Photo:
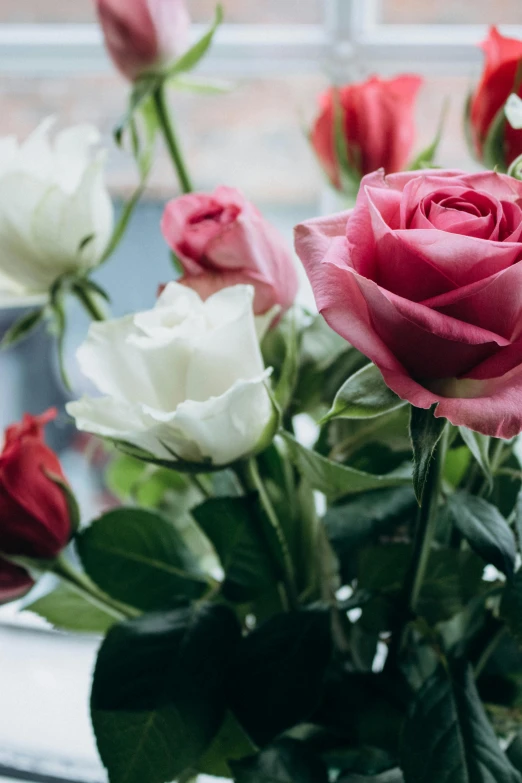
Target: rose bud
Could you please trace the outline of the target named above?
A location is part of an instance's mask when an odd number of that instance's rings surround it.
[[[48,136],[54,120],[45,120],[25,142],[19,144],[14,137],[0,138],[0,301],[15,304],[20,300],[25,303],[28,298],[47,296],[52,285],[65,273],[86,271],[98,264],[111,237],[113,222],[113,208],[104,179],[105,151],[96,149],[101,138],[97,128],[87,125],[75,126],[58,132],[52,143]]]
[[[126,78],[132,82],[148,72],[160,71],[177,59],[187,50],[189,43],[190,17],[184,0],[96,0],[97,12],[104,34],[106,46],[115,65]]]
[[[190,194],[173,200],[167,204],[162,221],[162,230],[164,237],[183,267],[184,274],[178,282],[195,290],[204,299],[221,289],[239,284],[250,284],[255,288],[254,310],[256,315],[263,315],[276,306],[284,311],[293,304],[298,288],[297,269],[292,255],[278,231],[266,221],[254,205],[247,201],[240,192],[232,188],[221,186],[211,194]]]
[[[387,173],[399,171],[407,165],[415,138],[415,128],[413,114],[415,100],[423,79],[413,75],[402,75],[387,81],[374,76],[364,82],[349,84],[343,87],[330,89],[320,97],[320,112],[311,131],[311,141],[317,156],[332,185],[339,190],[346,189],[344,173],[349,177],[351,186],[356,186],[362,176],[383,167]],[[341,135],[340,142],[345,151],[345,160],[340,159],[338,131]]]
[[[470,97],[467,110],[466,123],[474,155],[489,168],[497,167],[502,171],[506,171],[511,163],[522,153],[522,130],[513,128],[504,116],[504,107],[511,93],[522,95],[522,74],[520,70],[522,59],[522,41],[502,36],[495,27],[491,27],[487,38],[482,45],[485,56],[485,65],[480,82],[475,92]]]
[[[91,324],[86,342],[79,348],[78,357],[81,370],[105,396],[94,398],[87,397],[67,405],[67,411],[75,418],[77,428],[137,447],[155,458],[173,463],[178,460],[212,466],[227,465],[268,445],[265,439],[273,437],[275,420],[272,403],[266,386],[270,371],[264,368],[252,305],[254,293],[252,286],[236,286],[219,291],[203,302],[196,292],[187,287],[171,282],[166,287],[152,310],[115,320]]]
[[[469,174],[458,171],[433,170],[385,175],[382,171],[364,177],[354,210],[309,221],[296,228],[296,246],[314,290],[318,308],[330,327],[373,361],[392,390],[416,407],[427,409],[436,404],[435,415],[487,435],[508,439],[522,432],[522,182],[506,175],[492,172]]]
[[[25,557],[38,560],[53,560],[67,544],[71,534],[72,524],[65,488],[66,480],[57,456],[45,443],[43,434],[44,426],[55,417],[57,411],[51,410],[37,417],[26,414],[21,423],[13,425],[6,430],[4,447],[0,456],[0,552],[15,557]],[[25,593],[34,582],[25,570],[5,560],[0,558],[0,602],[12,600]]]

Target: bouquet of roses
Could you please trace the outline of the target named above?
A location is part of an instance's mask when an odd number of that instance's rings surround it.
[[[520,783],[522,779],[522,449],[522,218],[520,70],[522,43],[489,33],[486,69],[465,113],[475,157],[496,169],[473,173],[432,168],[439,136],[404,172],[414,139],[411,112],[420,81],[412,76],[334,88],[324,96],[310,139],[332,185],[356,201],[350,211],[309,221],[296,228],[296,250],[314,290],[319,315],[297,305],[297,263],[277,232],[241,193],[223,185],[211,193],[194,193],[170,114],[166,90],[201,82],[189,74],[205,54],[221,20],[221,9],[205,37],[188,47],[189,17],[182,0],[96,0],[109,52],[132,86],[128,110],[115,136],[119,144],[130,144],[140,172],[140,184],[114,228],[96,130],[84,126],[60,132],[51,145],[47,123],[22,145],[6,138],[0,148],[0,285],[4,298],[33,305],[3,339],[11,345],[46,318],[62,344],[69,296],[77,297],[93,320],[78,356],[79,368],[100,392],[66,405],[78,428],[103,439],[108,452],[107,485],[120,504],[84,524],[58,459],[44,442],[44,426],[55,414],[28,416],[8,429],[0,459],[0,596],[4,602],[25,596],[42,573],[54,573],[57,587],[21,603],[62,630],[103,635],[93,678],[90,713],[99,751],[112,783],[164,783],[193,780],[201,773],[245,783]],[[90,275],[111,258],[147,183],[158,136],[164,136],[183,194],[165,206],[161,229],[177,271],[148,310],[112,320],[103,313],[105,293]]]

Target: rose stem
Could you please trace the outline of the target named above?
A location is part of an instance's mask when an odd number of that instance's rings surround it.
[[[52,572],[92,604],[97,606],[119,620],[123,620],[140,616],[141,612],[133,608],[113,599],[101,590],[84,575],[76,570],[63,555],[60,555],[56,561]]]
[[[162,131],[175,169],[177,174],[183,194],[191,193],[193,189],[191,181],[183,159],[183,157],[169,113],[165,97],[165,87],[162,85],[153,92],[153,97],[157,118]]]
[[[442,482],[443,470],[449,435],[449,427],[446,423],[441,438],[435,449],[429,469],[422,505],[419,510],[411,565],[404,584],[398,626],[392,638],[385,667],[386,671],[395,665],[401,643],[401,639],[404,628],[411,616],[415,614],[428,563],[436,527],[437,513],[437,508]]]
[[[103,310],[98,306],[93,297],[92,297],[80,286],[73,288],[73,293],[83,306],[90,317],[95,321],[105,321],[107,317]]]
[[[411,611],[415,613],[417,606],[428,563],[436,527],[437,509],[442,482],[443,470],[447,448],[449,428],[447,423],[440,440],[435,449],[428,472],[423,502],[419,512],[414,544],[414,549],[411,572],[406,583],[405,593],[408,597],[408,605]]]
[[[298,597],[295,582],[294,568],[287,540],[261,476],[255,458],[251,458],[236,466],[236,473],[247,495],[251,491],[257,492],[261,504],[275,536],[263,534],[276,566],[276,571],[282,571],[282,584],[284,589],[286,609],[294,609],[298,607]]]

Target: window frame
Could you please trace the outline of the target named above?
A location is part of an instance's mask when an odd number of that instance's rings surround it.
[[[232,76],[279,76],[323,70],[335,81],[345,81],[373,72],[387,73],[411,69],[424,74],[443,75],[477,75],[483,57],[477,46],[488,32],[485,25],[393,25],[380,23],[381,0],[325,0],[323,24],[307,25],[224,24],[217,33],[214,45],[201,67],[200,72]],[[108,72],[112,67],[105,52],[100,31],[95,24],[43,24],[0,24],[0,73],[30,77]],[[522,39],[522,25],[501,25],[502,33]],[[195,24],[191,32],[196,41],[206,29],[205,25]]]

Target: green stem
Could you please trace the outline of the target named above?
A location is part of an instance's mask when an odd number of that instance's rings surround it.
[[[238,477],[247,492],[251,490],[256,491],[274,535],[265,535],[269,549],[277,568],[277,572],[281,572],[281,581],[284,589],[285,601],[287,608],[297,608],[299,604],[293,563],[287,540],[261,476],[255,458],[249,458],[237,471]]]
[[[62,554],[57,559],[52,572],[85,598],[91,603],[114,617],[119,621],[140,616],[140,612],[122,603],[113,599],[101,590],[84,575],[76,570]]]
[[[493,653],[495,652],[498,646],[504,637],[508,632],[507,626],[502,626],[494,635],[482,653],[477,663],[474,668],[474,673],[475,679],[479,678]]]
[[[165,96],[165,90],[164,86],[160,86],[153,94],[154,103],[158,121],[163,133],[165,140],[168,149],[180,183],[181,189],[184,194],[191,193],[193,188],[183,157],[170,116]]]
[[[72,289],[74,294],[93,321],[105,321],[107,317],[101,307],[99,307],[94,298],[81,286],[76,286]]]
[[[419,512],[415,538],[411,572],[405,588],[409,609],[415,614],[426,572],[436,529],[437,511],[442,482],[443,470],[447,448],[449,429],[447,424],[436,448],[429,469],[424,496],[424,500]]]
[[[191,474],[191,478],[193,483],[198,490],[205,499],[209,499],[212,497],[212,493],[208,489],[201,478],[196,474]]]
[[[449,438],[450,425],[446,424],[440,440],[435,449],[429,469],[422,506],[419,510],[417,525],[415,534],[413,554],[410,568],[404,584],[400,609],[398,628],[393,634],[385,666],[386,671],[392,669],[396,664],[401,644],[404,629],[407,623],[416,612],[420,594],[427,568],[436,529],[437,508],[441,490],[444,464]]]

